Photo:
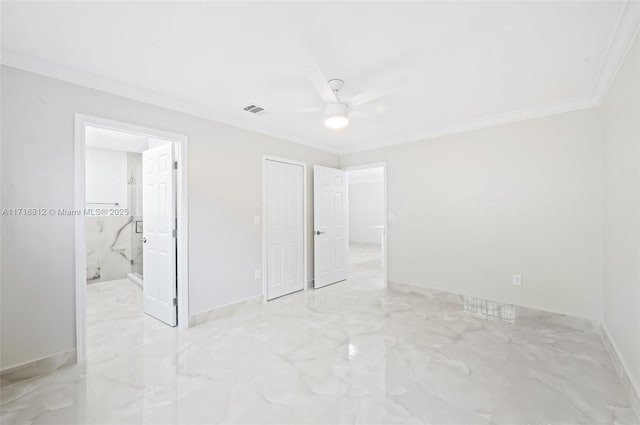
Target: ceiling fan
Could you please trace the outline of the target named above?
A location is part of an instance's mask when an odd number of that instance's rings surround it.
[[[374,119],[378,116],[360,110],[355,108],[361,105],[386,95],[396,90],[400,86],[401,82],[397,81],[378,87],[366,90],[347,99],[343,99],[339,96],[339,92],[344,85],[344,80],[335,78],[333,79],[326,79],[317,65],[309,65],[303,69],[307,77],[325,104],[325,108],[305,108],[303,112],[311,112],[324,111],[323,120],[324,125],[329,128],[335,130],[344,128],[349,125],[350,117],[359,117],[367,119]]]

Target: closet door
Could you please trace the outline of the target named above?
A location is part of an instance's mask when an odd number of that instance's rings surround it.
[[[304,274],[304,190],[303,167],[299,165],[271,160],[265,160],[265,186],[266,260],[267,298],[269,300],[304,289],[305,279]]]

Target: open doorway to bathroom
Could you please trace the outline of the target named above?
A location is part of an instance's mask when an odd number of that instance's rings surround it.
[[[93,117],[76,115],[76,210],[82,211],[76,218],[76,326],[79,362],[87,362],[87,356],[93,359],[104,357],[105,352],[136,344],[148,327],[188,326],[188,239],[186,137],[179,135]],[[118,340],[106,341],[107,335]],[[113,326],[118,326],[119,332],[113,332]]]
[[[86,208],[88,213],[85,219],[86,226],[87,274],[87,284],[105,283],[120,280],[126,280],[143,289],[143,219],[142,152],[149,148],[150,143],[170,143],[166,141],[156,141],[143,136],[96,127],[87,126],[86,131],[85,169],[86,179]]]
[[[349,237],[349,266],[350,274],[349,278],[353,284],[365,284],[371,288],[381,288],[386,287],[386,254],[387,250],[386,205],[386,169],[385,164],[373,164],[347,168],[348,185]]]

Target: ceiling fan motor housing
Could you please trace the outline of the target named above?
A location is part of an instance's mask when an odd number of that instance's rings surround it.
[[[346,104],[342,103],[333,103],[335,104],[330,104],[326,105],[325,112],[325,118],[328,118],[332,116],[341,115],[347,115],[348,110],[348,106]]]

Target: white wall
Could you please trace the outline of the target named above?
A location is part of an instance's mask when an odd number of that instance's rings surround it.
[[[438,289],[595,319],[601,319],[603,243],[602,145],[600,109],[584,110],[344,156],[340,162],[345,166],[387,161],[387,210],[395,216],[388,228],[389,281]],[[513,286],[511,280],[514,273],[522,274],[522,287]]]
[[[371,227],[384,224],[384,182],[378,179],[377,181],[360,181],[354,178],[360,171],[349,171],[349,188],[348,192],[349,204],[349,238],[350,242],[380,244],[380,230]],[[380,169],[381,178],[383,176],[384,170]]]
[[[139,102],[3,66],[1,72],[2,169],[1,174],[3,208],[32,206],[73,208],[74,114],[77,112],[187,135],[189,139],[189,207],[190,211],[189,246],[190,302],[191,314],[261,294],[262,283],[254,278],[254,269],[261,267],[261,229],[254,224],[254,216],[261,214],[261,160],[264,153],[307,162],[310,171],[313,164],[337,167],[340,159],[335,155]],[[74,244],[73,219],[69,217],[4,217],[2,218],[1,309],[1,368],[71,349],[75,346],[74,300]],[[309,272],[313,270],[311,244],[313,239],[309,233]],[[311,198],[311,175],[307,192]],[[309,215],[314,210],[310,202]]]
[[[637,38],[628,55],[611,89],[602,106],[605,154],[605,236],[604,325],[617,349],[618,353],[635,385],[636,393],[640,394],[640,188],[640,39]]]
[[[124,209],[128,208],[127,159],[127,152],[90,147],[86,147],[86,194],[87,208],[91,208]],[[95,203],[118,203],[118,206],[97,204]]]

